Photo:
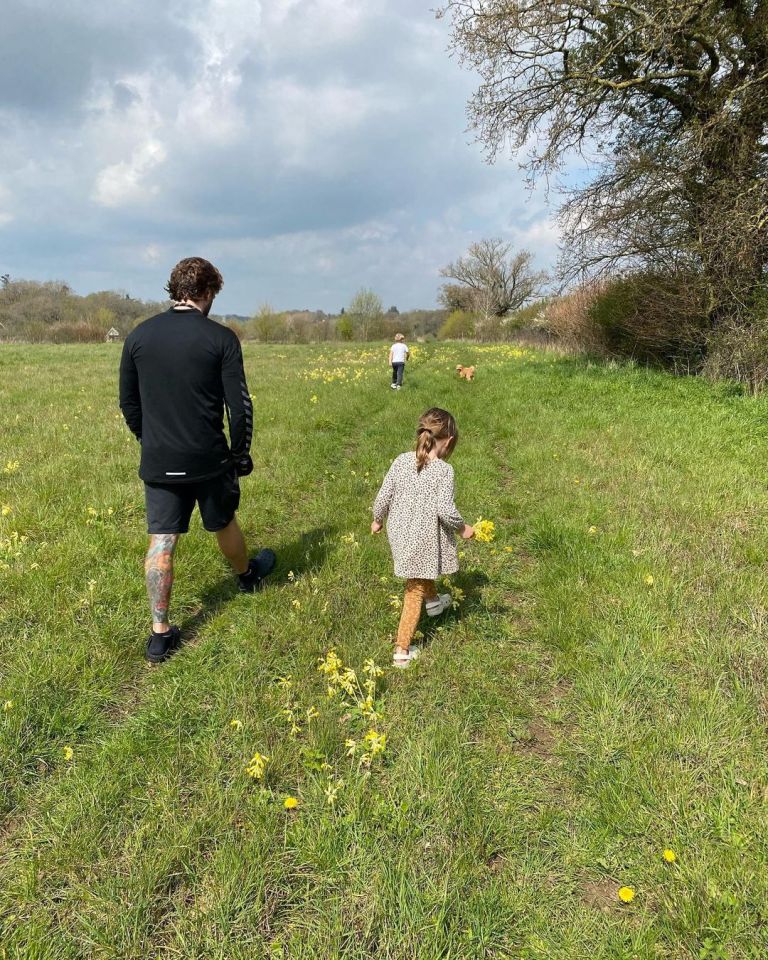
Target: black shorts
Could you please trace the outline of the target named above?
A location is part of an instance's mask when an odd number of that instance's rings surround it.
[[[171,484],[145,482],[145,493],[148,530],[149,534],[180,534],[188,532],[190,518],[197,502],[204,527],[209,533],[224,529],[232,521],[239,506],[240,498],[239,480],[234,468],[222,474],[206,480]]]

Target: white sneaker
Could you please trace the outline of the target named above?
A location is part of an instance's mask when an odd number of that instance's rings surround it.
[[[437,599],[426,602],[426,611],[429,616],[434,617],[439,616],[451,607],[453,602],[451,594],[448,593],[444,594],[440,594]]]
[[[407,652],[397,649],[393,656],[393,666],[397,668],[404,669],[408,668],[412,662],[416,660],[420,655],[420,649],[412,646]]]
[[[397,389],[397,385],[393,383],[391,385],[391,389],[395,390]]]

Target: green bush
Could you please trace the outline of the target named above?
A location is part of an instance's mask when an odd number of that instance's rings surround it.
[[[443,340],[460,339],[465,339],[473,337],[475,333],[475,319],[473,314],[467,311],[461,310],[453,310],[448,316],[440,328],[438,334],[439,339]]]

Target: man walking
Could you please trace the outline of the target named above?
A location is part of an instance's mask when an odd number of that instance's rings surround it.
[[[139,324],[125,340],[120,367],[120,406],[126,422],[141,444],[140,476],[144,482],[150,540],[145,562],[146,581],[154,627],[147,643],[146,658],[155,664],[167,659],[180,643],[180,630],[169,623],[169,607],[173,578],[173,556],[179,536],[188,531],[191,513],[198,504],[205,529],[215,534],[220,549],[235,570],[241,592],[255,592],[275,566],[276,558],[272,550],[263,550],[251,560],[235,516],[240,500],[239,478],[251,473],[252,406],[245,378],[240,343],[234,332],[208,318],[212,303],[224,283],[221,274],[209,261],[195,257],[180,261],[173,269],[166,289],[173,302],[170,309]],[[224,408],[229,421],[229,445],[224,432]]]

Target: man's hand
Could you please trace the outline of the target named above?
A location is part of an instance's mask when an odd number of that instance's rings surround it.
[[[461,538],[467,540],[472,539],[475,535],[475,531],[473,527],[465,524],[461,532]]]
[[[246,455],[235,462],[235,469],[238,477],[244,477],[249,475],[253,472],[254,466],[251,456],[246,454]]]
[[[381,532],[383,528],[383,524],[378,521],[373,521],[371,525],[371,534],[377,534]]]

